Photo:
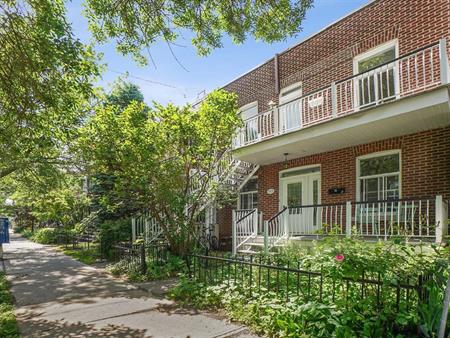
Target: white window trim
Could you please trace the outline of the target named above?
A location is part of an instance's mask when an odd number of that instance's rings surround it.
[[[402,198],[402,154],[401,149],[396,149],[394,150],[382,151],[368,154],[360,156],[356,158],[356,201],[361,202],[360,189],[360,177],[361,179],[360,170],[360,161],[366,159],[378,157],[388,155],[399,154],[399,171],[391,173],[379,175],[373,175],[378,177],[381,176],[390,176],[398,173],[399,177],[399,198]],[[371,176],[363,176],[367,178]]]
[[[399,58],[399,48],[398,39],[394,39],[384,43],[355,56],[353,59],[353,72],[354,76],[359,74],[358,64],[360,61],[379,54],[393,47],[395,52],[395,59]],[[355,111],[359,111],[360,108],[359,105],[360,100],[358,87],[358,78],[356,77],[353,84],[354,90],[354,96],[355,100],[354,103],[355,107]],[[400,85],[399,80],[399,65],[398,61],[395,62],[394,83],[394,89],[397,94],[398,99]]]
[[[302,82],[300,81],[295,83],[294,83],[281,89],[279,95],[279,103],[280,105],[294,100],[299,98],[302,97],[303,90],[302,89]],[[288,94],[288,96],[284,97],[283,94],[295,88],[299,86],[299,91]]]
[[[239,191],[237,201],[237,209],[240,210],[241,208],[241,200],[240,196],[242,195],[249,194],[253,194],[258,193],[258,190],[250,190],[252,191],[247,191],[245,192]],[[258,180],[258,176],[257,175],[253,175],[249,180],[254,179]]]
[[[359,54],[353,58],[353,71],[354,75],[358,75],[358,64],[360,61],[376,55],[380,54],[390,48],[394,47],[395,51],[395,58],[399,57],[398,39],[395,39],[377,46],[367,51],[360,54]]]
[[[258,115],[259,113],[258,105],[258,101],[253,101],[239,108],[238,110],[242,117],[242,113],[247,110],[252,108],[256,107],[257,112],[256,115],[246,118],[248,119]]]

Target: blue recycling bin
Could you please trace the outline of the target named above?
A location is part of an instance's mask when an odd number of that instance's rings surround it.
[[[9,219],[7,218],[2,218],[4,217],[0,218],[0,245],[4,243],[9,243]]]

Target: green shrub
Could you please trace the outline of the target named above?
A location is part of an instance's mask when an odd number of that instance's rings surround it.
[[[101,249],[106,257],[111,257],[111,250],[113,245],[117,243],[126,241],[126,242],[130,241],[131,235],[131,221],[127,218],[122,219],[114,220],[107,220],[103,222],[100,226],[100,237]]]
[[[32,240],[38,243],[43,244],[60,244],[61,239],[64,242],[71,243],[73,237],[75,233],[73,229],[59,228],[41,228],[36,231],[32,236]]]
[[[16,338],[20,337],[18,328],[16,320],[14,315],[12,303],[12,298],[9,292],[9,284],[7,281],[4,273],[0,272],[0,337],[11,338]]]
[[[168,254],[165,260],[153,260],[152,257],[147,257],[147,272],[144,274],[141,273],[139,263],[132,264],[124,259],[107,267],[108,271],[115,276],[126,276],[130,281],[139,282],[157,280],[169,278],[177,276],[187,271],[187,269],[185,261],[179,257],[174,255]]]
[[[261,270],[255,267],[251,270],[248,266],[239,264],[222,267],[203,265],[197,261],[197,274],[200,282],[182,278],[177,286],[169,294],[175,300],[201,308],[223,308],[231,318],[247,324],[263,335],[274,337],[417,337],[419,327],[422,337],[433,337],[436,332],[442,307],[444,286],[448,275],[449,249],[432,245],[412,246],[396,241],[391,242],[369,243],[355,239],[341,239],[331,238],[312,248],[289,245],[279,254],[269,258],[262,256],[263,262],[282,266],[299,267],[303,270],[321,272],[323,283],[316,278],[309,281],[306,274],[299,274]],[[423,287],[427,295],[428,303],[419,302],[419,295],[411,289],[409,293],[403,290],[397,307],[395,286],[399,283],[417,285],[419,277],[428,274],[433,277],[424,281]],[[380,286],[366,284],[363,290],[360,282],[347,283],[350,280],[360,280],[363,275],[365,280],[378,280]]]

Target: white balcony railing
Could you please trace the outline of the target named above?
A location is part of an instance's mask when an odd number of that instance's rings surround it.
[[[246,146],[273,137],[346,115],[387,102],[396,100],[448,83],[448,59],[445,39],[441,39],[440,42],[424,47],[380,66],[331,84],[326,87],[305,95],[298,99],[286,103],[244,121],[244,127],[239,131],[234,143],[235,148]]]

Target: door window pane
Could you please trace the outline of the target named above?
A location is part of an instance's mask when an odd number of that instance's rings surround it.
[[[294,183],[291,183],[287,184],[287,201],[288,207],[296,207],[302,205],[302,182],[298,182]]]

